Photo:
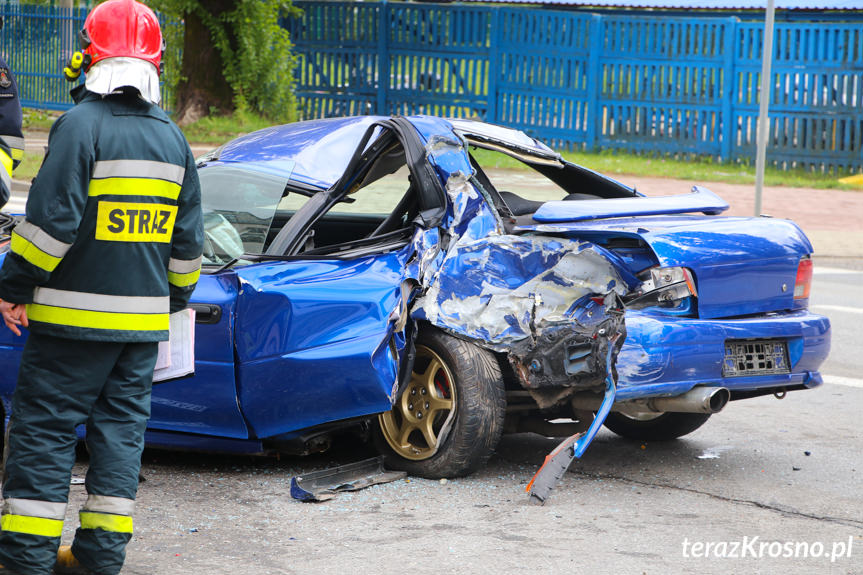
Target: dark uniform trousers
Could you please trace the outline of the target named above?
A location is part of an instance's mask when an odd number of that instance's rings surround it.
[[[4,485],[6,499],[0,543],[0,564],[27,574],[47,573],[45,565],[52,566],[60,541],[77,441],[76,427],[86,423],[86,441],[90,459],[86,480],[88,500],[80,512],[80,527],[75,536],[73,555],[97,573],[110,575],[120,572],[125,556],[125,547],[132,535],[132,515],[137,488],[144,433],[149,416],[152,379],[158,344],[154,342],[117,342],[83,341],[31,333],[24,347],[17,386],[13,399]]]

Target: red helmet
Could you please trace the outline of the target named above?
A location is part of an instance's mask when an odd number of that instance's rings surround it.
[[[85,62],[85,71],[91,66],[101,60],[116,57],[130,57],[137,58],[150,62],[161,72],[161,61],[164,45],[159,23],[155,13],[147,6],[134,0],[108,0],[93,9],[86,18],[84,28],[81,32],[81,40],[85,56],[89,56],[89,62]]]

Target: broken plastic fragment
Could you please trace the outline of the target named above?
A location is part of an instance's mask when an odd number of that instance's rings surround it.
[[[291,481],[291,496],[301,501],[326,501],[335,497],[338,492],[359,490],[373,485],[395,481],[406,477],[406,471],[386,471],[383,466],[383,457],[378,457],[293,477]]]
[[[566,439],[553,450],[546,458],[543,464],[527,485],[526,490],[529,494],[531,503],[543,505],[557,483],[561,479],[573,460],[581,457],[594,438],[610,412],[616,393],[616,383],[613,373],[614,342],[621,334],[615,334],[609,341],[608,351],[606,359],[607,365],[606,390],[603,400],[594,417],[593,421],[585,432],[578,433]]]

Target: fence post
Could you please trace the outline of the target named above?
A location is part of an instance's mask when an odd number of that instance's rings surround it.
[[[723,42],[724,46],[723,79],[721,96],[722,100],[721,113],[722,120],[720,137],[721,137],[720,155],[723,162],[730,162],[735,131],[736,122],[733,99],[735,95],[734,87],[736,83],[735,77],[735,69],[737,30],[738,19],[734,17],[729,17],[726,24]]]
[[[492,123],[497,123],[497,89],[500,60],[499,50],[500,36],[500,8],[497,6],[491,6],[491,15],[489,37],[489,49],[487,79],[487,108],[485,121]]]
[[[587,99],[587,110],[585,117],[587,138],[586,139],[586,151],[594,151],[598,145],[602,116],[599,109],[599,96],[601,92],[602,84],[600,69],[600,53],[603,47],[603,29],[604,21],[602,15],[593,14],[590,21],[587,41],[588,53],[588,62],[586,83]]]
[[[389,35],[389,19],[390,8],[389,3],[385,0],[379,4],[378,17],[378,62],[377,103],[377,115],[388,115],[387,104],[387,96],[390,84],[390,71],[388,45]]]

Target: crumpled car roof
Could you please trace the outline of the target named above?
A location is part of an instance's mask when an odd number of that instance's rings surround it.
[[[236,162],[293,161],[293,169],[289,176],[292,180],[323,189],[331,187],[344,172],[351,157],[368,127],[385,117],[364,116],[365,117],[333,118],[282,125],[263,129],[233,140],[217,151],[217,159],[222,162]]]
[[[287,176],[293,181],[327,190],[341,177],[366,130],[374,123],[388,118],[383,116],[362,116],[360,117],[333,118],[301,122],[266,128],[238,138],[207,155],[221,162],[237,162],[256,163],[280,161],[284,166],[292,165],[292,171]],[[408,118],[424,140],[444,130],[452,130],[452,126],[446,120],[428,116],[413,116]]]

